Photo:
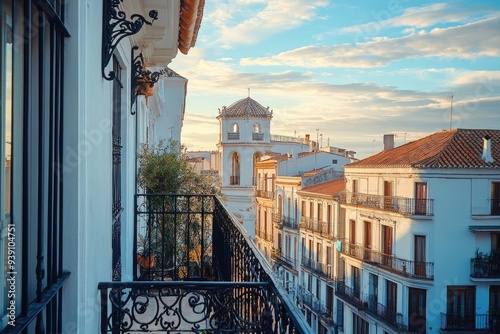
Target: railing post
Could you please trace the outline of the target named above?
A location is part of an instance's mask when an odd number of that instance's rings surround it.
[[[107,333],[107,329],[108,321],[107,322],[108,314],[108,292],[107,288],[101,288],[100,295],[101,320],[100,327],[101,328],[100,332],[101,334],[105,334]]]

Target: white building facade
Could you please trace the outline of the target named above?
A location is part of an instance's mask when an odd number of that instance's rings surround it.
[[[166,112],[160,103],[152,103],[158,97],[153,89],[147,103],[139,79],[146,79],[150,89],[155,80],[148,75],[147,68],[164,69],[180,49],[185,54],[194,44],[201,20],[203,0],[194,8],[185,8],[185,0],[160,2],[151,0],[131,1],[92,0],[88,1],[20,1],[0,0],[0,157],[13,163],[12,173],[7,173],[3,163],[0,172],[1,267],[5,279],[15,271],[15,294],[9,296],[9,287],[4,285],[0,292],[0,329],[10,326],[19,331],[25,326],[25,333],[97,333],[100,329],[99,282],[132,280],[136,269],[133,264],[136,179],[137,150],[148,140],[148,126],[154,123],[154,116]],[[11,239],[12,250],[8,251],[8,232],[15,233],[15,239]],[[16,265],[8,269],[9,260],[13,260]],[[6,305],[14,305],[10,311]]]
[[[343,329],[345,333],[399,333],[406,331],[421,333],[492,331],[498,320],[500,281],[499,258],[500,213],[499,209],[500,165],[500,130],[472,130],[458,129],[438,133],[345,166],[346,192],[341,198],[342,207],[345,211],[345,234],[342,240],[341,257],[345,266],[342,273],[337,273],[335,295],[344,305]]]

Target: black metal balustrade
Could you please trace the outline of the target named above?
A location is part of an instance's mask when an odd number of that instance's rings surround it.
[[[277,214],[279,213],[274,213],[272,218],[273,222],[274,223],[281,229],[283,224],[284,216]]]
[[[273,199],[274,197],[274,193],[270,191],[262,190],[256,190],[255,194],[256,196],[257,197],[269,199]]]
[[[366,248],[360,245],[353,244],[346,242],[342,242],[342,253],[384,268],[402,276],[420,279],[434,279],[434,263],[432,262],[414,261],[398,258],[381,252]]]
[[[487,330],[491,329],[494,333],[498,333],[493,330],[499,330],[496,323],[491,318],[488,314],[468,314],[464,313],[450,314],[441,313],[441,330],[446,331],[470,331]]]
[[[340,280],[335,280],[335,295],[356,308],[361,309],[365,307],[359,290],[356,290],[348,286],[344,282]]]
[[[493,278],[495,279],[500,278],[500,254],[497,255],[488,257],[489,258],[479,259],[475,258],[471,259],[471,267],[470,276],[476,278]]]
[[[321,311],[321,304],[319,299],[314,295],[310,292],[306,290],[302,287],[300,287],[299,290],[298,297],[300,302],[306,306],[312,311],[319,314]]]
[[[394,310],[376,301],[373,296],[369,296],[368,303],[364,305],[367,306],[367,310],[373,314],[373,315],[394,328],[400,330],[400,332],[409,330],[407,325],[403,324],[402,314],[398,313]]]
[[[340,203],[381,210],[398,213],[405,215],[410,215],[433,216],[433,207],[434,199],[417,199],[402,197],[377,195],[358,193],[353,193],[345,191],[341,193],[339,199]]]
[[[262,141],[264,138],[264,133],[254,133],[256,132],[252,133],[252,138],[253,140],[257,140]]]
[[[330,225],[326,222],[322,222],[320,221],[316,218],[307,217],[303,217],[301,220],[300,228],[303,229],[309,230],[309,231],[317,233],[324,237],[326,237],[332,239],[334,238],[333,231],[330,227]]]
[[[296,219],[291,217],[287,217],[285,216],[283,221],[283,225],[286,227],[294,229],[296,229],[298,228],[298,224]]]
[[[272,242],[273,240],[273,234],[271,233],[267,233],[266,231],[262,230],[257,230],[256,232],[256,236],[266,241]]]
[[[317,274],[322,278],[327,279],[333,279],[333,273],[332,266],[325,263],[322,263],[310,258],[306,256],[302,256],[302,266],[310,270],[311,270]]]
[[[101,333],[135,333],[139,332],[188,333],[304,333],[308,332],[300,313],[288,299],[282,297],[281,291],[272,279],[272,273],[242,227],[232,219],[224,205],[213,195],[137,195],[136,228],[142,236],[139,241],[144,241],[138,253],[155,255],[156,259],[147,265],[136,278],[145,281],[100,283],[101,303]],[[144,233],[148,227],[150,233]]]
[[[295,270],[295,260],[288,256],[284,254],[278,249],[273,248],[271,255],[272,258],[276,261],[288,268],[292,270]]]
[[[240,138],[240,133],[238,132],[228,132],[227,135],[227,139],[230,140],[239,140]]]

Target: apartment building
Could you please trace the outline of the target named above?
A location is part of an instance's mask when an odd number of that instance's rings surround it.
[[[456,129],[440,132],[395,148],[387,147],[383,152],[345,166],[346,190],[339,199],[345,214],[345,236],[341,238],[340,256],[345,264],[344,272],[337,272],[335,295],[344,305],[344,333],[429,333],[452,332],[469,333],[475,331],[493,332],[494,327],[498,328],[498,310],[500,306],[500,206],[500,130],[478,130]]]

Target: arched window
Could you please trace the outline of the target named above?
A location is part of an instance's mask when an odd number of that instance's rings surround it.
[[[254,133],[258,133],[262,132],[260,130],[260,125],[259,123],[255,123],[253,127],[253,131]]]
[[[257,152],[253,154],[253,172],[252,185],[257,185],[257,174],[256,163],[260,160],[261,156],[261,153]]]
[[[233,126],[233,131],[234,133],[238,133],[239,131],[239,127],[237,123],[234,123]]]
[[[239,185],[240,183],[240,157],[238,153],[234,152],[232,156],[232,174],[230,178],[230,184],[233,185]]]
[[[278,211],[277,213],[280,220],[283,215],[283,200],[281,195],[278,195],[277,203],[278,207]]]

